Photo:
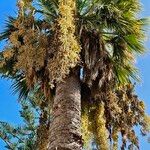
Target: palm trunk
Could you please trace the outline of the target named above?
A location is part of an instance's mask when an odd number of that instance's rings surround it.
[[[76,75],[71,75],[65,79],[64,82],[59,83],[56,88],[56,95],[54,99],[53,109],[52,114],[53,118],[50,127],[50,134],[49,145],[48,150],[81,150],[82,148],[82,142],[80,129],[81,127],[81,101],[80,86],[79,79]]]

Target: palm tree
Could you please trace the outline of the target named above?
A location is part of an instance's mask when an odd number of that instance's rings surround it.
[[[53,1],[39,0],[34,2],[39,2],[40,8],[32,7],[32,1],[23,0],[18,3],[19,9],[19,14],[16,20],[12,19],[13,24],[8,26],[8,30],[2,34],[1,39],[8,38],[10,44],[2,54],[4,62],[2,68],[7,68],[8,62],[12,61],[10,69],[13,75],[20,75],[24,78],[27,94],[37,84],[40,86],[46,101],[52,105],[47,105],[52,112],[52,118],[50,123],[49,140],[49,144],[45,145],[43,149],[53,150],[58,149],[64,150],[81,149],[83,140],[87,144],[90,140],[94,140],[98,149],[107,150],[110,146],[117,150],[117,144],[118,134],[121,133],[123,143],[121,148],[124,149],[128,140],[131,148],[135,146],[138,147],[138,140],[133,128],[135,125],[139,125],[144,129],[141,131],[147,131],[147,126],[143,103],[134,93],[134,87],[131,81],[137,78],[134,63],[135,54],[139,54],[144,52],[144,48],[142,43],[144,35],[142,29],[145,19],[137,19],[137,14],[140,9],[140,5],[138,0],[135,1],[131,0],[126,1],[122,0],[70,0],[51,0]],[[38,14],[42,14],[42,20],[37,19]],[[82,120],[83,132],[81,137],[81,118]],[[110,145],[107,143],[110,138]]]

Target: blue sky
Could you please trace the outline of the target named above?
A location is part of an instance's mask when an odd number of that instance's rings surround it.
[[[17,96],[13,95],[12,96],[12,91],[10,87],[11,83],[12,82],[2,79],[0,79],[0,120],[9,122],[15,125],[20,124],[21,122],[21,120],[19,116],[19,110],[20,108],[17,101]],[[150,115],[150,28],[146,30],[147,36],[147,41],[145,42],[145,46],[147,49],[147,53],[137,59],[137,64],[136,64],[140,71],[142,81],[138,86],[137,84],[136,91],[138,95],[139,95],[141,99],[145,101],[147,110],[147,111]],[[16,5],[16,0],[1,0],[0,3],[0,32],[3,30],[4,24],[7,17],[7,16],[11,15],[15,15]],[[150,0],[141,0],[141,1],[143,5],[143,10],[140,16],[145,17],[146,17],[150,16]],[[150,150],[150,144],[147,143],[146,139],[139,135],[140,143],[141,150]],[[0,140],[0,150],[6,150],[4,147],[4,143]],[[1,51],[5,43],[0,43],[0,49]]]

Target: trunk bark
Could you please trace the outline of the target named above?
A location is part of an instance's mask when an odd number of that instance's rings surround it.
[[[64,82],[59,83],[56,88],[56,95],[54,99],[52,115],[53,116],[52,121],[50,127],[50,134],[49,145],[48,150],[81,150],[82,148],[82,140],[80,128],[81,128],[81,95],[80,91],[81,89],[79,81],[79,77],[75,75],[71,75],[65,79]]]

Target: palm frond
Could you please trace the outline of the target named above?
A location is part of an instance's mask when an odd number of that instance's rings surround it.
[[[13,24],[15,22],[16,18],[11,16],[8,16],[8,20],[7,18],[5,25],[6,24],[3,32],[1,33],[0,34],[0,41],[5,40],[3,39],[8,39],[11,33],[15,31],[16,29]]]
[[[18,99],[19,101],[23,99],[25,100],[25,98],[26,100],[30,91],[26,83],[26,81],[25,77],[19,74],[20,75],[18,75],[13,78],[13,82],[11,88],[12,86],[13,92],[13,94],[17,94],[15,93],[19,94]]]
[[[43,15],[46,20],[51,21],[57,18],[59,12],[58,11],[58,0],[44,1],[46,0],[38,0],[37,3],[39,7],[40,8],[35,11]]]

